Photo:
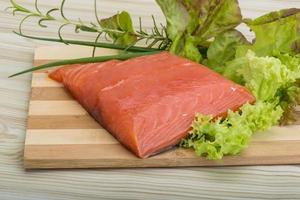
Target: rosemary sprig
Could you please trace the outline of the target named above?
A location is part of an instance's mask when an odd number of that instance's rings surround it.
[[[49,9],[47,12],[42,12],[38,5],[38,0],[35,0],[35,6],[33,10],[26,8],[18,3],[14,0],[10,0],[12,12],[14,16],[18,12],[26,15],[20,22],[18,32],[14,31],[14,33],[20,36],[32,39],[53,42],[58,42],[66,44],[71,44],[89,46],[93,47],[92,53],[92,57],[83,58],[59,61],[31,68],[9,76],[11,77],[38,70],[62,65],[71,64],[83,63],[102,62],[113,59],[125,60],[130,58],[157,53],[162,50],[169,48],[171,41],[167,36],[167,32],[165,27],[161,25],[161,32],[158,27],[154,17],[152,16],[154,27],[150,33],[142,29],[142,23],[140,18],[140,26],[139,31],[135,31],[133,28],[130,16],[126,11],[106,19],[99,20],[96,0],[94,0],[94,12],[97,24],[92,22],[87,24],[78,19],[77,21],[69,19],[64,13],[64,6],[67,0],[62,0],[59,7]],[[47,28],[46,21],[58,22],[60,25],[57,31],[58,38],[52,38],[32,36],[24,34],[22,30],[24,22],[33,17],[38,19],[38,25],[42,28]],[[86,32],[92,32],[98,34],[93,42],[89,41],[72,40],[66,39],[62,36],[63,28],[70,25],[74,27],[75,34],[81,31]],[[130,52],[117,55],[108,56],[94,57],[95,51],[97,47],[116,49]],[[98,41],[101,35],[104,35],[105,39],[109,37],[114,40],[114,43],[102,42]],[[147,47],[142,47],[136,46],[136,43],[143,40]],[[60,17],[56,17],[52,14],[55,12],[60,12]],[[159,48],[153,48],[156,44]],[[116,41],[121,41],[121,43],[116,43]]]
[[[106,61],[115,59],[120,60],[126,60],[132,58],[137,57],[154,54],[159,52],[141,52],[137,53],[127,53],[115,55],[108,56],[90,57],[89,57],[74,59],[63,60],[49,63],[35,67],[19,72],[10,76],[9,77],[9,78],[13,77],[30,72],[49,68],[59,66],[71,64],[78,64],[91,63],[104,62]]]
[[[148,44],[147,48],[151,48],[155,45],[158,44],[159,49],[166,49],[171,42],[168,37],[166,33],[166,29],[163,25],[160,32],[153,16],[153,20],[154,27],[151,32],[152,33],[148,33],[143,30],[141,25],[139,31],[128,32],[119,28],[109,28],[101,26],[101,21],[98,17],[96,0],[94,0],[94,10],[96,19],[99,24],[91,23],[87,24],[78,19],[78,21],[68,19],[64,13],[64,7],[66,0],[62,0],[60,7],[50,9],[46,13],[42,13],[38,5],[38,0],[35,0],[35,10],[31,10],[26,8],[19,4],[14,0],[10,0],[12,12],[14,14],[18,12],[27,15],[20,21],[19,28],[19,35],[23,36],[22,27],[25,21],[33,17],[38,19],[38,25],[42,28],[47,28],[47,25],[43,22],[50,21],[54,21],[59,23],[60,25],[58,29],[58,36],[61,42],[68,44],[68,40],[65,40],[62,35],[62,31],[64,27],[69,26],[73,26],[76,33],[79,33],[80,31],[97,33],[97,36],[102,34],[107,38],[107,34],[112,34],[117,35],[121,37],[127,34],[131,34],[133,36],[137,38],[136,42],[144,40],[146,45]],[[52,15],[53,12],[59,12],[61,17],[59,18]],[[123,49],[131,49],[127,47]],[[97,43],[96,38],[94,43]],[[117,21],[119,22],[119,18]]]

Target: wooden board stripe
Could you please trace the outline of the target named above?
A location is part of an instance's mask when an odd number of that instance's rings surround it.
[[[27,129],[77,129],[75,128],[82,129],[93,129],[102,128],[90,115],[86,114],[87,115],[75,116],[39,116],[41,115],[33,116],[29,116],[28,118],[28,122]]]
[[[43,87],[41,88],[48,87],[63,87],[63,85],[62,84],[55,81],[49,78],[48,79],[48,74],[43,72],[41,73],[33,73],[32,78],[32,87]]]
[[[105,129],[100,128],[98,129],[28,129],[26,135],[28,140],[27,144],[31,145],[36,144],[44,144],[48,145],[53,144],[116,144],[119,142],[115,138],[108,133]],[[300,140],[300,126],[293,126],[287,128],[275,127],[268,132],[264,133],[257,133],[253,138],[252,142],[271,141],[281,141]]]
[[[43,123],[32,122],[32,117],[29,121],[29,128],[40,128],[41,124],[46,127],[52,127],[52,124],[59,128],[91,128],[96,127],[94,123],[85,124],[87,123],[73,123],[74,126],[72,126],[72,121],[74,120],[74,116],[82,116],[88,119],[92,119],[84,109],[74,100],[68,101],[31,101],[30,106],[29,114],[31,117],[36,116],[41,116],[42,118],[39,119],[39,122],[43,121]],[[272,132],[272,137],[267,133],[257,133],[253,140],[300,140],[300,126],[296,126],[281,127],[277,127],[268,132]],[[57,121],[57,116],[62,116],[64,119]],[[56,116],[55,118],[51,118],[51,116]],[[65,108],[63,109],[56,109],[58,108]],[[66,121],[71,123],[65,123]],[[38,118],[33,118],[35,120]],[[42,120],[43,117],[45,120]]]
[[[67,144],[65,145],[72,144],[119,144],[119,142],[104,129],[55,129],[57,130],[49,129],[29,129],[26,134],[27,144],[28,145],[52,145]]]
[[[184,166],[215,166],[238,165],[256,165],[259,160],[260,165],[277,164],[281,164],[300,163],[300,153],[298,150],[300,145],[300,141],[285,141],[267,142],[253,142],[248,149],[238,156],[227,156],[221,161],[212,161],[196,156],[192,150],[181,149],[177,149],[146,159],[141,159],[137,158],[119,144],[109,145],[90,144],[86,145],[79,144],[75,145],[28,145],[24,152],[25,160],[25,168],[31,169],[37,166],[40,168],[57,168],[57,166],[64,168],[110,167],[118,168],[137,167],[161,167]]]
[[[68,115],[77,115],[75,116],[81,115],[85,115],[88,113],[87,112],[77,101],[73,100],[68,100],[70,101],[30,101],[29,114],[31,116],[40,115],[44,116],[49,115],[47,116],[55,115],[53,116]]]
[[[256,133],[253,137],[252,141],[297,141],[295,140],[300,141],[300,125],[290,125],[292,126],[276,127],[276,126],[271,128],[269,131]]]
[[[38,115],[49,116],[54,115],[58,116],[63,115],[74,115],[78,116],[82,115],[86,115],[88,113],[82,107],[76,100],[72,100],[48,101],[49,100],[41,101],[34,100],[30,102],[29,115],[31,116]],[[299,120],[294,124],[299,125],[300,125],[300,120]],[[63,109],[56,109],[58,108],[65,108]]]
[[[88,115],[76,116],[29,116],[28,121],[28,129],[48,130],[49,129],[55,131],[60,129],[64,129],[68,131],[68,129],[103,129],[91,116],[87,114]],[[253,141],[264,141],[283,140],[281,141],[288,140],[300,140],[300,125],[293,125],[295,126],[281,127],[273,127],[270,131],[263,133],[258,133],[254,136]]]
[[[36,100],[44,100],[48,101],[50,100],[55,101],[60,100],[58,101],[65,100],[74,100],[73,98],[67,90],[63,87],[35,87],[33,88],[32,89],[31,96],[31,100],[35,101]]]

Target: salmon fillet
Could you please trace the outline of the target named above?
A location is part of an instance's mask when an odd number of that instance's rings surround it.
[[[101,63],[81,64],[73,65],[60,68],[49,74],[50,78],[63,83],[73,96],[94,118],[118,140],[140,158],[145,158],[160,152],[179,143],[181,139],[187,136],[189,130],[196,113],[201,113],[205,115],[210,115],[214,117],[225,117],[229,108],[234,111],[247,102],[255,102],[254,96],[242,86],[238,85],[207,68],[199,64],[166,52],[130,59],[126,61],[113,60]]]

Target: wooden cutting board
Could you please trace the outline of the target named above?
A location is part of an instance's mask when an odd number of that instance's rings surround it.
[[[230,156],[226,157],[221,161],[210,161],[200,157],[196,156],[192,150],[178,148],[147,159],[139,159],[127,150],[94,120],[68,93],[61,84],[49,79],[46,72],[34,72],[32,79],[32,91],[29,108],[28,119],[28,124],[25,143],[24,160],[24,165],[26,169],[40,168],[118,168],[141,167],[165,167],[198,166],[253,165],[288,164],[300,164],[300,124],[298,120],[297,125],[285,127],[274,127],[269,132],[256,134],[248,149],[247,149],[238,156]],[[63,59],[83,57],[91,55],[91,48],[75,46],[49,46],[36,49],[34,63],[37,65],[51,61]],[[97,55],[112,54],[114,50],[107,50],[101,49],[97,51]]]

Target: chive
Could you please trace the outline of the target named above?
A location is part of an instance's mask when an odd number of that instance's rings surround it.
[[[128,53],[116,55],[104,56],[93,57],[89,57],[74,59],[63,60],[49,63],[35,67],[25,70],[9,76],[9,78],[13,77],[30,72],[53,67],[70,64],[76,64],[93,63],[102,62],[115,59],[118,60],[125,60],[136,57],[154,54],[159,53],[158,51],[154,51],[152,52],[146,52],[132,53]]]
[[[15,31],[12,31],[16,34],[23,37],[31,39],[40,40],[44,41],[57,42],[71,44],[86,46],[90,46],[106,48],[114,49],[125,50],[135,52],[147,52],[160,51],[159,49],[153,48],[138,47],[134,46],[129,47],[127,46],[109,43],[105,43],[97,42],[98,43],[86,41],[72,40],[68,40],[64,39],[64,40],[53,38],[47,38],[32,36],[22,34]]]

